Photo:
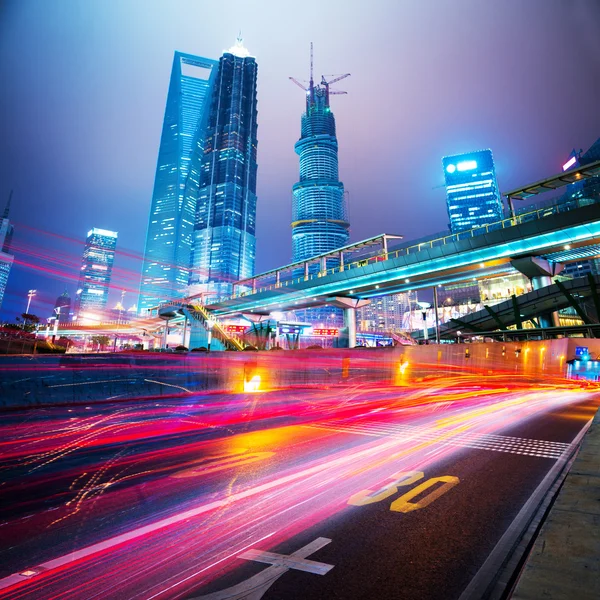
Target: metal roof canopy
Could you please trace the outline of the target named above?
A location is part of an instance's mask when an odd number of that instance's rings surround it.
[[[353,252],[368,246],[380,243],[386,248],[388,240],[399,240],[404,239],[402,235],[384,233],[336,249],[328,252],[313,256],[309,258],[292,263],[264,272],[257,274],[252,277],[246,279],[233,282],[233,286],[246,285],[254,280],[294,268],[300,267],[307,263],[312,263],[328,257],[336,257],[345,252]]]
[[[588,179],[595,176],[600,176],[600,160],[565,171],[556,175],[539,181],[503,194],[508,199],[511,212],[511,216],[514,216],[513,200],[523,200],[532,196],[551,190],[558,189],[569,184]]]

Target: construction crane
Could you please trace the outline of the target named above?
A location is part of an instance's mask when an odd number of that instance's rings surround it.
[[[307,110],[314,101],[315,89],[313,71],[313,44],[311,41],[310,48],[310,78],[308,86],[303,82],[293,77],[288,77],[291,81],[306,92],[307,96]],[[350,73],[339,75],[328,75],[326,76],[335,78],[327,81],[324,74],[322,77],[317,89],[325,91],[325,98],[326,106],[329,106],[329,96],[347,94],[347,91],[335,90],[330,90],[330,86],[335,83],[350,76]]]

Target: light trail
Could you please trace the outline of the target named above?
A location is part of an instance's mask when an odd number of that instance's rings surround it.
[[[413,390],[384,385],[352,390],[350,400],[335,389],[298,394],[283,391],[259,396],[215,397],[215,406],[171,400],[166,406],[137,405],[72,422],[65,408],[47,421],[0,425],[0,430],[11,427],[1,447],[11,451],[4,472],[15,472],[25,479],[15,485],[38,489],[47,477],[69,480],[74,489],[59,492],[56,510],[33,514],[26,524],[10,519],[0,525],[0,532],[13,536],[27,526],[40,527],[47,539],[63,535],[84,521],[89,535],[103,538],[51,557],[52,547],[44,548],[47,559],[20,568],[0,581],[0,589],[11,598],[90,598],[179,597],[183,591],[204,585],[235,564],[233,557],[267,538],[271,547],[328,518],[354,510],[346,504],[349,497],[363,489],[376,489],[398,471],[423,471],[463,450],[465,440],[479,447],[498,444],[499,432],[537,415],[587,400],[591,395],[577,388],[544,388],[522,385],[498,378],[496,387],[483,388],[468,376],[449,380],[447,386],[427,382]],[[132,511],[132,499],[140,494],[149,501]],[[244,468],[243,456],[261,456],[250,468]],[[271,424],[286,415],[289,423],[282,427]],[[11,495],[11,482],[6,480],[2,494]],[[105,526],[104,520],[114,514],[119,518]],[[520,438],[512,437],[512,447],[519,449]],[[187,469],[190,476],[176,476]],[[230,457],[242,457],[241,465]]]

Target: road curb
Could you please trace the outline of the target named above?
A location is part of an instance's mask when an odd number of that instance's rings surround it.
[[[544,598],[552,600],[597,600],[600,596],[600,409],[594,418],[573,464],[526,561],[512,596],[512,600],[530,600]]]

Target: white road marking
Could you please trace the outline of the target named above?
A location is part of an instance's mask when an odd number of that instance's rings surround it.
[[[440,445],[448,445],[545,458],[558,459],[569,446],[569,443],[556,442],[490,434],[462,433],[452,437],[447,437],[440,441]],[[352,424],[342,421],[332,421],[327,424],[302,425],[304,427],[336,431],[374,437],[412,438],[416,441],[434,441],[439,437],[439,433],[426,426],[395,425],[384,422],[374,422],[363,424]]]
[[[305,559],[305,558],[333,541],[327,538],[317,538],[316,540],[289,555],[285,555],[251,549],[239,555],[238,558],[257,561],[273,565],[272,566],[240,583],[220,591],[190,599],[193,600],[260,600],[273,583],[290,569],[294,569],[321,575],[328,573],[335,566]]]

